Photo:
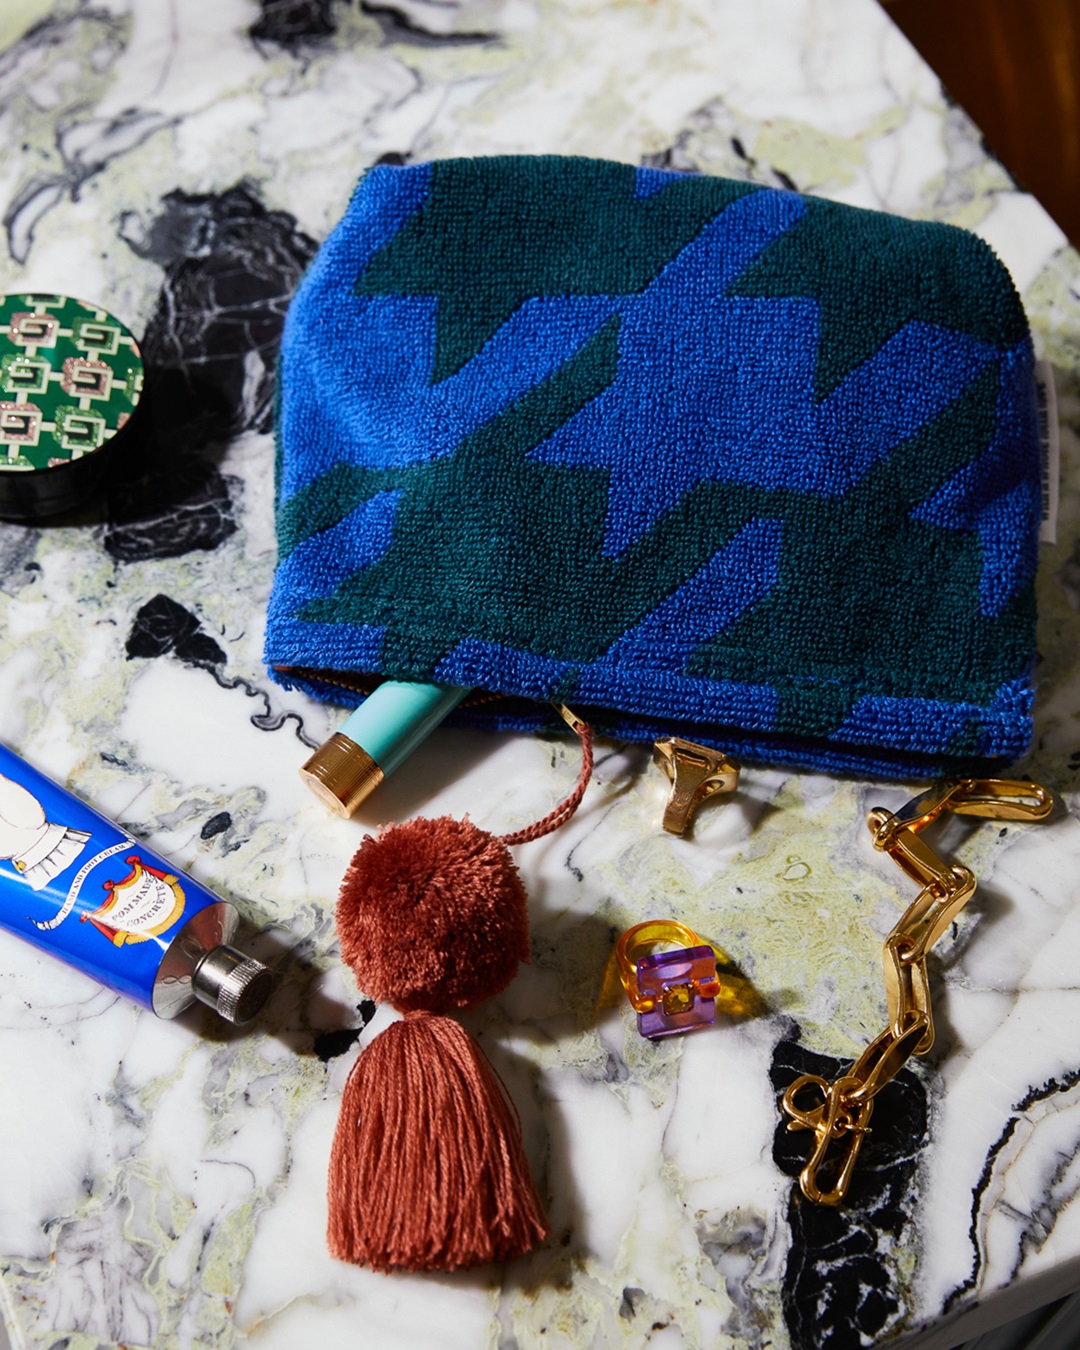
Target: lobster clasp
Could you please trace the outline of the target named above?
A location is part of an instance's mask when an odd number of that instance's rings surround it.
[[[825,1206],[839,1206],[845,1197],[873,1108],[873,1097],[867,1096],[852,1108],[845,1099],[846,1090],[859,1087],[858,1080],[844,1076],[831,1083],[818,1075],[804,1074],[790,1085],[783,1095],[782,1108],[789,1118],[788,1131],[813,1130],[815,1142],[810,1158],[800,1174],[800,1188],[809,1201]],[[807,1108],[799,1105],[796,1099],[808,1089],[816,1089],[822,1096],[821,1104]],[[825,1189],[821,1181],[825,1173],[832,1173],[832,1183]]]

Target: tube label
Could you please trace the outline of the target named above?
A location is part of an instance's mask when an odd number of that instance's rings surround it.
[[[164,953],[178,930],[197,912],[219,899],[190,878],[176,873],[166,861],[0,745],[0,925],[145,1006],[152,1007],[153,985]]]

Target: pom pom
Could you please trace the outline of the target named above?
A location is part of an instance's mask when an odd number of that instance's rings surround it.
[[[547,1235],[546,1220],[523,1151],[518,1120],[499,1081],[467,1032],[451,1019],[411,1013],[382,1032],[360,1056],[347,1083],[330,1161],[328,1246],[333,1257],[382,1270],[449,1270],[517,1258]]]
[[[421,818],[390,827],[364,840],[343,880],[335,918],[343,955],[363,992],[404,1012],[423,1010],[440,1013],[459,1008],[471,1008],[504,989],[514,977],[518,964],[529,960],[527,898],[520,876],[504,843],[466,820],[443,817],[434,820]]]

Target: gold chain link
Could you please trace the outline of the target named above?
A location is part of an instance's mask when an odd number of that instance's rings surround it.
[[[1010,820],[1042,821],[1052,809],[1052,796],[1039,785],[1015,781],[966,779],[936,785],[893,814],[878,807],[866,817],[875,848],[888,853],[906,875],[920,885],[920,892],[885,940],[883,953],[889,1024],[844,1075],[831,1082],[815,1074],[803,1074],[784,1093],[782,1103],[790,1131],[809,1130],[814,1133],[814,1149],[800,1176],[801,1191],[814,1204],[839,1205],[845,1197],[860,1147],[868,1128],[876,1094],[897,1075],[913,1054],[925,1055],[933,1044],[934,1032],[926,956],[975,892],[977,880],[968,868],[945,863],[918,835],[946,813]]]

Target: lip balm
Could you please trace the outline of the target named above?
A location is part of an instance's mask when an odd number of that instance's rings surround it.
[[[302,766],[300,775],[319,799],[337,814],[347,818],[471,691],[465,688],[425,683],[386,681],[379,685],[344,723]]]
[[[199,1000],[230,1021],[241,1024],[257,1014],[271,991],[273,977],[268,967],[228,945],[239,923],[236,910],[7,749],[0,745],[0,926],[165,1018],[172,1018]]]

